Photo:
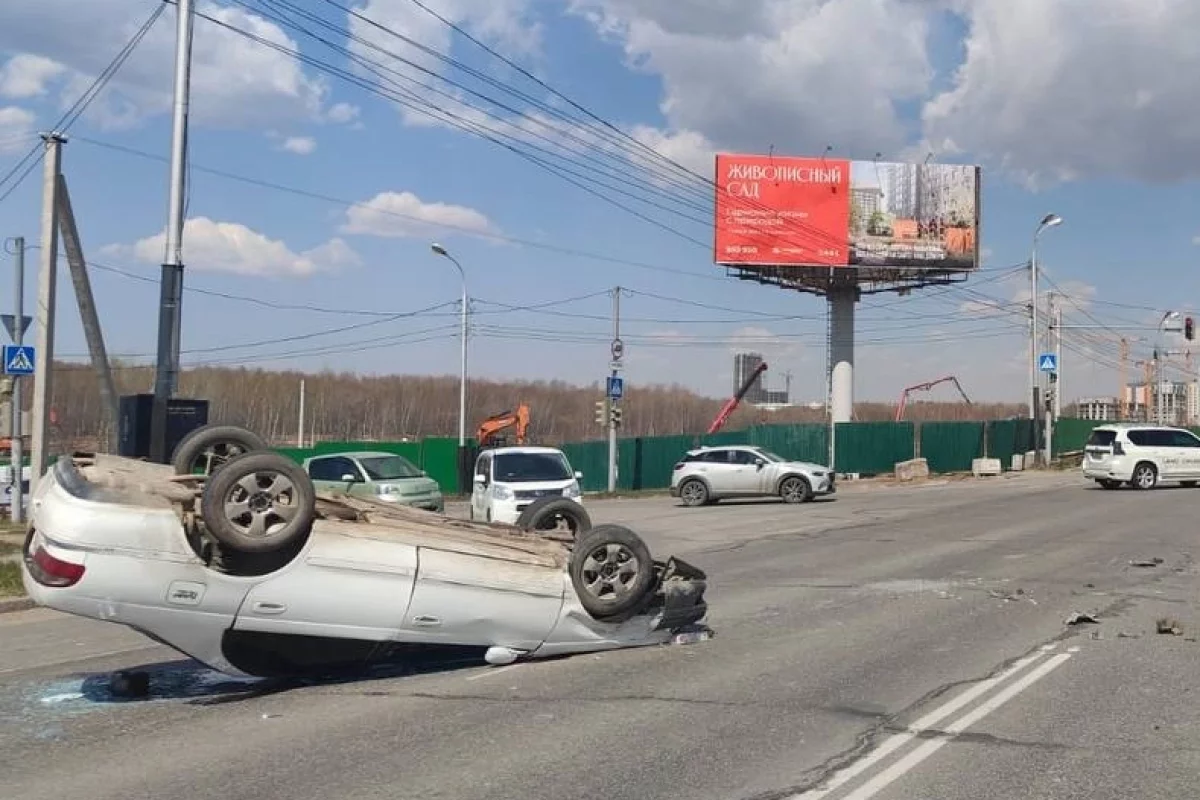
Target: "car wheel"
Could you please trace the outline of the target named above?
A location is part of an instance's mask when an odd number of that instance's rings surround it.
[[[523,510],[516,521],[516,526],[527,531],[542,531],[567,533],[576,538],[590,530],[592,526],[589,514],[581,504],[568,498],[551,496],[538,499]]]
[[[798,476],[788,476],[780,483],[779,490],[780,496],[784,502],[789,504],[802,503],[808,501],[812,497],[811,488],[805,478]]]
[[[595,618],[603,619],[626,614],[640,608],[648,599],[655,580],[654,564],[648,548],[641,537],[627,527],[611,524],[603,524],[593,528],[576,542],[569,567],[572,583],[584,609]]]
[[[1146,462],[1139,462],[1134,469],[1131,482],[1134,487],[1141,490],[1147,490],[1156,487],[1158,476],[1157,471],[1153,464]]]
[[[172,456],[172,465],[177,475],[210,475],[233,458],[248,452],[268,450],[269,446],[261,437],[249,430],[237,426],[210,425],[201,427],[186,435],[177,445]]]
[[[683,482],[679,488],[679,495],[684,505],[691,507],[703,506],[709,502],[709,492],[707,487],[704,482],[698,479],[690,479]]]
[[[1120,482],[1115,480],[1107,479],[1101,479],[1096,482],[1103,488],[1109,490],[1114,490],[1120,488]]]
[[[272,452],[250,452],[233,458],[207,480],[201,495],[201,515],[207,529],[218,541],[236,551],[247,553],[262,553],[277,550],[292,544],[308,535],[315,519],[316,494],[311,480],[300,466],[285,456]]]

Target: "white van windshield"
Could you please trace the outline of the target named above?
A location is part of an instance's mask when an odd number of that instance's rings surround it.
[[[572,477],[569,465],[564,456],[558,453],[504,453],[494,455],[493,479],[499,482],[532,482],[566,480]]]

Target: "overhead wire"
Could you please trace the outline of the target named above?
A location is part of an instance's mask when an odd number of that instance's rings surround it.
[[[148,18],[135,32],[116,55],[72,105],[66,109],[52,129],[55,133],[64,133],[69,130],[116,74],[166,9],[167,2],[159,0],[158,4]],[[7,199],[24,181],[32,171],[44,159],[44,150],[40,144],[35,144],[0,180],[1,188],[19,172],[19,176],[0,196],[0,203]],[[42,155],[37,155],[39,150],[43,150]],[[26,165],[30,158],[34,160]]]

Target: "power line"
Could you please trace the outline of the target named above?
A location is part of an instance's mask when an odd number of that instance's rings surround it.
[[[149,17],[104,69],[74,103],[66,110],[53,127],[54,132],[64,133],[73,125],[115,75],[165,10],[167,4],[161,0]],[[24,181],[45,155],[37,155],[42,148],[36,143],[27,154],[8,172],[0,180],[0,188],[24,167],[19,176],[0,197],[0,203],[7,199]],[[36,154],[37,158],[25,166],[26,162]]]

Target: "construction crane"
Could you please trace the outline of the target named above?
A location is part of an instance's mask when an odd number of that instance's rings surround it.
[[[716,433],[725,425],[729,418],[739,405],[742,399],[762,373],[767,370],[767,364],[764,362],[757,365],[732,398],[726,402],[712,422],[707,432],[710,435]]]
[[[932,381],[908,387],[904,389],[901,395],[895,417],[896,422],[901,421],[906,407],[909,395],[914,392],[919,391],[927,391],[942,383],[949,382],[953,383],[967,405],[971,405],[971,401],[954,375],[942,377]]]
[[[525,445],[530,418],[529,407],[522,402],[514,411],[508,411],[493,415],[485,419],[479,426],[476,433],[476,438],[480,448],[503,445],[508,439],[499,435],[501,431],[511,427],[516,427],[515,444],[520,445]]]

